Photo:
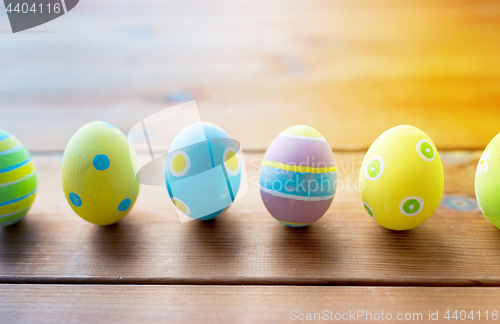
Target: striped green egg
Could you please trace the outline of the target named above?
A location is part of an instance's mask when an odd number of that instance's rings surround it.
[[[92,223],[104,226],[119,222],[132,208],[138,195],[140,183],[135,179],[134,167],[137,163],[137,158],[125,135],[117,128],[107,123],[98,121],[89,123],[76,132],[68,143],[64,153],[62,165],[62,185],[65,196],[72,209],[82,218]]]
[[[25,216],[32,204],[35,198],[37,186],[37,174],[35,166],[29,153],[17,139],[7,132],[0,129],[0,226],[6,226],[11,225],[19,221]]]

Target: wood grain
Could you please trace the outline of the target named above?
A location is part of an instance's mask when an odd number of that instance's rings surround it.
[[[23,221],[14,226],[0,229],[0,283],[78,283],[187,284],[384,285],[481,286],[500,286],[500,232],[490,224],[474,205],[472,211],[465,212],[441,206],[431,219],[416,229],[404,232],[395,232],[384,229],[371,219],[362,208],[358,192],[354,188],[358,168],[363,157],[363,153],[338,153],[336,157],[339,167],[339,190],[331,208],[323,218],[306,229],[292,229],[281,225],[268,214],[261,200],[257,185],[258,167],[263,154],[245,154],[250,184],[248,193],[222,216],[211,222],[194,221],[181,224],[164,188],[142,185],[137,202],[130,214],[115,226],[100,227],[86,222],[74,214],[65,200],[60,181],[61,155],[38,155],[33,158],[39,170],[39,192],[32,209]],[[478,153],[442,153],[445,164],[445,196],[459,196],[469,199],[474,199],[473,180]]]
[[[306,0],[190,0],[85,0],[64,17],[20,34],[10,34],[6,14],[0,4],[0,127],[14,134],[33,153],[39,174],[39,190],[33,208],[20,224],[0,229],[0,322],[94,322],[273,323],[289,321],[291,312],[347,311],[361,309],[372,312],[422,312],[425,318],[429,310],[438,310],[441,317],[448,310],[493,311],[500,296],[500,286],[500,232],[484,218],[475,204],[473,184],[476,163],[484,147],[500,130],[500,3],[496,1],[461,0],[381,0]],[[69,207],[62,192],[60,176],[61,153],[72,135],[87,122],[103,119],[125,131],[150,114],[190,100],[196,100],[202,119],[219,124],[245,148],[250,183],[247,195],[215,221],[181,223],[163,187],[142,186],[136,206],[119,224],[105,228],[82,221]],[[398,233],[383,229],[365,213],[354,185],[364,152],[382,132],[401,123],[419,127],[431,137],[442,152],[445,169],[445,200],[430,220],[414,230]],[[283,129],[298,124],[307,124],[319,130],[334,149],[339,166],[339,191],[331,208],[321,220],[305,229],[292,229],[279,224],[266,211],[258,191],[258,169],[264,150]],[[151,138],[155,147],[166,145],[162,138]]]
[[[400,124],[409,124],[419,127],[431,137],[440,149],[483,149],[498,132],[500,88],[500,4],[496,1],[461,0],[457,1],[412,1],[386,0],[380,1],[278,0],[274,1],[194,0],[189,2],[148,0],[86,0],[62,18],[19,35],[1,34],[0,50],[3,59],[0,63],[0,126],[16,135],[30,150],[61,151],[78,128],[92,120],[106,120],[125,131],[143,118],[177,103],[192,99],[197,101],[202,119],[217,123],[249,150],[264,150],[276,135],[286,128],[298,124],[308,124],[323,133],[334,149],[365,150],[383,131]],[[5,18],[0,29],[9,29]]]
[[[440,322],[448,322],[444,317],[448,310],[450,318],[456,310],[465,312],[460,323],[494,322],[491,317],[492,311],[498,311],[499,288],[438,288],[374,287],[290,287],[194,286],[66,285],[0,285],[0,315],[3,323],[36,322],[54,322],[77,323],[85,322],[128,323],[146,322],[193,323],[267,323],[298,322],[309,313],[314,318],[314,313],[321,313],[326,310],[333,320],[317,317],[315,322],[335,322],[335,316],[344,316],[345,322],[376,322],[373,317],[381,316],[385,319],[390,316],[393,322],[398,316],[410,318],[412,323],[429,322],[429,311],[439,317]],[[360,317],[350,317],[349,312],[356,314],[361,310]],[[467,318],[473,310],[474,320]],[[479,321],[477,311],[482,313]],[[486,321],[486,310],[490,320]]]

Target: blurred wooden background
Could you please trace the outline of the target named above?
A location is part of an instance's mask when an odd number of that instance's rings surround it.
[[[44,320],[50,322],[168,320],[187,322],[290,322],[290,311],[320,312],[324,309],[341,312],[359,308],[387,312],[422,312],[426,317],[429,310],[494,311],[500,287],[500,232],[485,219],[475,204],[473,183],[475,166],[484,147],[500,130],[500,2],[468,0],[419,1],[319,0],[304,1],[166,0],[82,0],[77,7],[60,19],[19,34],[11,34],[5,10],[0,9],[0,127],[16,135],[33,154],[39,173],[39,192],[30,214],[18,225],[0,229],[0,315],[8,322]],[[203,119],[220,125],[245,148],[250,185],[248,194],[217,221],[180,223],[162,188],[142,186],[136,207],[117,225],[101,229],[78,218],[65,201],[60,182],[60,159],[66,143],[78,128],[93,120],[105,120],[125,131],[142,119],[160,110],[195,99]],[[397,234],[382,228],[365,214],[356,191],[347,184],[357,179],[357,169],[366,149],[384,130],[402,123],[419,127],[431,137],[442,152],[446,179],[444,201],[430,221],[413,230]],[[312,125],[328,139],[341,166],[339,177],[344,183],[326,216],[306,229],[291,230],[271,219],[260,199],[257,183],[259,161],[268,145],[283,129],[298,124]]]
[[[194,0],[180,1],[82,0],[76,9],[59,19],[21,34],[10,34],[7,16],[1,16],[0,109],[2,127],[11,130],[30,150],[61,150],[75,131],[87,122],[99,119],[106,120],[126,131],[139,120],[155,112],[188,99],[196,99],[203,119],[219,124],[248,149],[263,151],[281,130],[299,123],[309,124],[323,133],[334,149],[365,149],[386,129],[401,124],[411,124],[424,130],[441,149],[482,149],[498,132],[500,89],[500,2],[493,1],[457,0],[431,1],[370,0],[274,1]]]

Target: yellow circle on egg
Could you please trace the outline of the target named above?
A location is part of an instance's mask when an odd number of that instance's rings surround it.
[[[172,163],[172,166],[175,171],[179,173],[183,171],[184,170],[186,165],[186,161],[185,157],[181,154],[179,154],[175,156]]]
[[[238,160],[234,151],[233,152],[232,150],[228,152],[226,156],[226,164],[232,171],[236,171],[238,168]]]
[[[190,209],[184,202],[177,198],[173,198],[173,201],[175,205],[178,209],[178,210],[187,215],[189,215],[191,214],[191,210]]]
[[[191,166],[191,161],[187,153],[183,151],[178,151],[173,153],[171,157],[169,162],[171,174],[176,177],[181,177],[187,174]]]

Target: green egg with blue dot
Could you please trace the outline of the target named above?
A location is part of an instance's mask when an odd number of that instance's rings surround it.
[[[21,220],[26,214],[30,208],[35,198],[37,187],[37,172],[29,152],[14,136],[7,132],[0,129],[0,226],[6,226],[14,224]]]
[[[63,189],[66,199],[71,207],[81,218],[92,223],[103,226],[117,223],[131,210],[137,198],[140,185],[135,176],[134,167],[137,163],[135,152],[129,143],[126,137],[119,129],[108,123],[97,121],[85,125],[75,133],[68,143],[63,155],[62,168],[62,181]]]

